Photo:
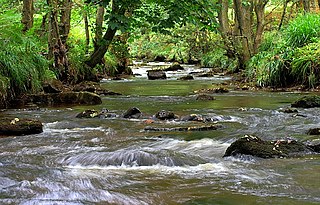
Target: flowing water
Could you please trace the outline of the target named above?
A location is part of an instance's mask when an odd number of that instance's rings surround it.
[[[193,91],[212,87],[212,84],[222,83],[228,77],[197,78],[193,81],[180,81],[175,79],[189,71],[195,71],[194,66],[185,71],[167,73],[170,78],[166,80],[147,81],[145,71],[147,67],[134,70],[139,76],[131,80],[111,81],[105,80],[101,83],[105,88],[122,93],[122,96],[104,96],[102,105],[83,107],[42,108],[35,110],[8,110],[0,112],[2,116],[23,117],[39,119],[44,122],[44,132],[36,135],[0,138],[0,204],[217,204],[320,204],[320,155],[315,155],[286,159],[263,159],[247,156],[222,158],[226,149],[235,139],[246,134],[254,134],[264,139],[282,139],[291,138],[307,142],[320,142],[319,136],[309,136],[304,133],[310,128],[320,126],[320,109],[299,109],[299,115],[280,112],[303,94],[299,93],[282,93],[239,91],[234,91],[224,94],[215,94],[216,101],[197,101]],[[199,113],[212,121],[206,123],[220,123],[224,128],[212,131],[186,132],[144,132],[145,126],[163,127],[204,126],[204,122],[157,121],[150,125],[144,121],[162,109],[169,110],[180,116]],[[85,109],[99,109],[106,108],[119,116],[130,107],[138,107],[143,113],[143,118],[138,120],[126,119],[119,117],[100,119],[81,119],[74,117]]]

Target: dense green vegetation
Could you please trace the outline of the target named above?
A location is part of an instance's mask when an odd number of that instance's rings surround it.
[[[0,105],[6,103],[11,98],[27,92],[41,92],[41,83],[50,78],[57,78],[66,83],[72,84],[85,80],[98,80],[99,75],[115,75],[123,73],[131,74],[128,66],[132,59],[151,61],[158,57],[170,61],[177,61],[183,63],[197,63],[203,66],[230,72],[245,72],[249,80],[260,86],[282,87],[302,85],[306,88],[314,88],[320,85],[320,62],[319,58],[320,46],[320,15],[316,12],[319,8],[315,1],[308,5],[300,4],[295,1],[247,1],[235,0],[231,2],[224,0],[212,0],[208,1],[194,0],[190,1],[182,0],[178,1],[138,0],[133,1],[117,0],[79,0],[75,1],[65,0],[37,1],[26,0],[18,2],[12,0],[6,1],[0,0],[0,44],[2,48],[0,52]],[[245,14],[252,15],[250,19],[245,18]]]

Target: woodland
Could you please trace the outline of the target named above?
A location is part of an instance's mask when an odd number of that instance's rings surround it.
[[[241,73],[247,81],[259,87],[290,87],[299,86],[305,89],[317,89],[320,84],[320,0],[180,0],[48,0],[44,1],[34,0],[0,0],[0,103],[5,106],[7,102],[22,94],[42,92],[42,82],[51,79],[57,79],[66,84],[72,85],[86,80],[97,81],[105,76],[115,76],[121,74],[132,74],[129,66],[133,60],[153,61],[158,59],[183,63],[196,63],[204,67],[208,67],[232,74]]]

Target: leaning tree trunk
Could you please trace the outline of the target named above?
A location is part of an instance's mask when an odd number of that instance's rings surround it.
[[[33,19],[34,9],[33,0],[23,0],[23,4],[22,17],[21,23],[23,24],[23,28],[22,31],[25,32],[32,28],[33,24],[34,18]]]
[[[279,25],[278,30],[280,30],[284,22],[286,13],[287,11],[286,12],[288,4],[290,0],[285,0],[284,2],[282,15],[281,18]]]
[[[88,60],[84,62],[90,67],[93,68],[98,64],[103,62],[103,60],[104,56],[108,49],[118,29],[118,26],[111,25],[109,24],[106,32],[102,38],[98,43],[97,47],[95,47],[93,52]],[[113,1],[112,9],[110,17],[111,16],[124,16],[126,9],[115,4],[116,1]],[[110,19],[109,22],[117,21],[116,20],[116,19]]]

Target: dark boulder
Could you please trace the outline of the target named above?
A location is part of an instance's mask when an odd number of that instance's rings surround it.
[[[37,120],[29,119],[9,118],[1,118],[0,121],[0,135],[4,136],[23,135],[38,134],[43,132],[43,126],[41,122]]]
[[[22,99],[24,100],[24,106],[28,103],[32,103],[41,106],[55,106],[76,105],[94,105],[101,104],[102,102],[101,98],[96,94],[88,92],[63,92],[61,93],[39,94],[35,94],[26,96],[26,99]]]
[[[320,135],[320,128],[312,128],[308,130],[307,134],[310,135]]]
[[[160,56],[156,56],[154,60],[156,62],[162,62],[166,61],[166,57],[162,55],[158,55]]]
[[[173,71],[184,70],[184,68],[179,64],[174,63],[174,64],[169,67],[163,70],[166,71]]]
[[[160,110],[162,111],[157,112],[155,116],[157,119],[164,120],[171,120],[176,118],[175,114],[172,112],[164,110]]]
[[[102,86],[98,83],[90,81],[84,81],[74,86],[73,91],[78,92],[90,92],[95,93],[99,95],[122,95],[119,93],[113,92],[101,87]]]
[[[197,114],[190,114],[190,115],[182,117],[181,120],[184,121],[191,121],[202,122],[206,122],[211,120],[207,118]]]
[[[302,143],[294,140],[285,140],[269,141],[265,141],[255,136],[250,136],[246,135],[232,143],[227,149],[225,153],[224,157],[230,156],[234,156],[239,154],[250,155],[263,158],[289,157],[291,156],[300,155],[313,152],[314,150]]]
[[[177,79],[179,80],[194,80],[194,77],[191,75],[185,75],[187,76],[183,76],[179,78]]]
[[[305,96],[299,99],[290,105],[293,107],[302,108],[307,108],[320,107],[320,96],[312,95],[314,96]]]
[[[214,96],[203,94],[201,94],[197,96],[196,99],[196,100],[205,101],[211,101],[216,99],[213,97]]]
[[[308,145],[308,147],[309,147],[315,152],[320,153],[320,144],[316,144],[314,145]]]
[[[123,115],[124,118],[132,118],[137,119],[141,117],[142,113],[138,108],[134,107],[133,108],[129,108]]]
[[[162,79],[166,79],[167,77],[164,71],[160,70],[148,70],[147,73],[148,79],[151,80]]]

